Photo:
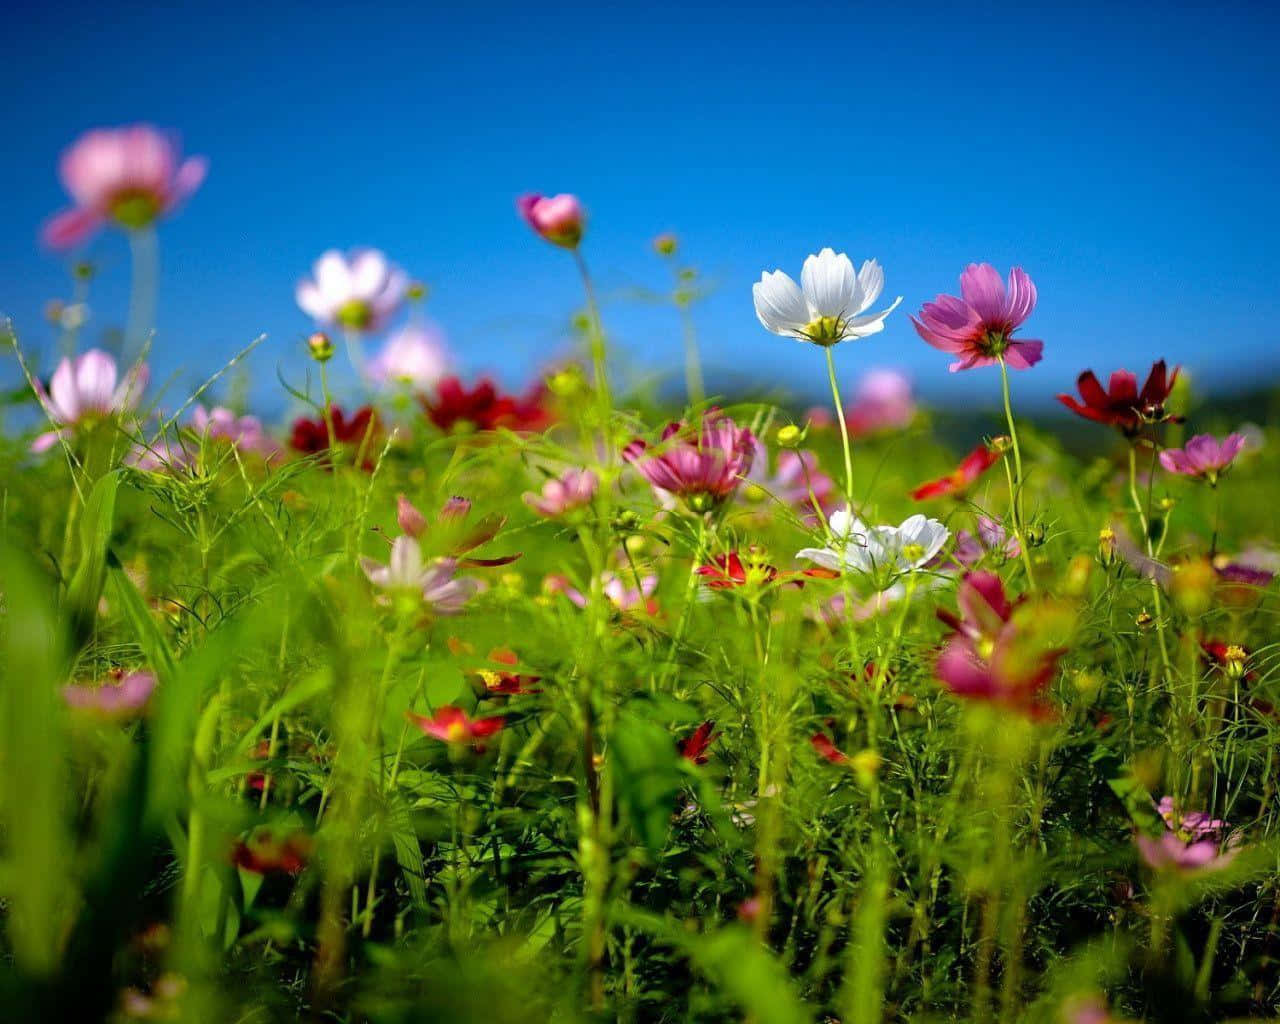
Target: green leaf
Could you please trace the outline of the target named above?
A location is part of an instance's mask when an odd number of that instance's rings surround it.
[[[113,529],[116,499],[120,480],[120,471],[113,471],[100,478],[94,486],[86,502],[79,526],[80,545],[79,560],[67,590],[67,607],[73,639],[77,646],[82,645],[92,632],[107,572],[109,547]]]
[[[619,715],[609,739],[610,751],[617,764],[614,775],[618,802],[643,845],[656,854],[665,845],[677,795],[683,783],[683,775],[672,736],[664,727],[633,712],[625,711]]]

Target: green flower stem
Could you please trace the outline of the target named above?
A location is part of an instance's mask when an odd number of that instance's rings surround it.
[[[124,362],[130,362],[143,351],[148,335],[155,325],[159,269],[158,239],[153,225],[128,231],[131,259],[131,287],[124,343]]]
[[[1036,590],[1036,581],[1027,543],[1022,504],[1022,489],[1025,483],[1019,440],[1012,408],[1007,364],[1001,355],[999,362],[1001,373],[1002,397],[1014,460],[1014,472],[1010,475],[1007,460],[1004,465],[1009,484],[1012,531],[1019,544],[1021,556],[1028,579],[1028,586],[1032,591]]]
[[[833,354],[833,346],[828,345],[824,347],[831,390],[841,434],[845,476],[845,494],[850,510],[854,508],[851,446],[845,414],[838,386]]]

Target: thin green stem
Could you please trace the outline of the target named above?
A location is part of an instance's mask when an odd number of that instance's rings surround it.
[[[999,362],[1001,373],[1002,398],[1014,460],[1014,472],[1010,476],[1006,459],[1006,474],[1009,481],[1011,521],[1012,530],[1018,542],[1022,561],[1027,575],[1029,588],[1034,591],[1037,585],[1027,543],[1022,504],[1022,491],[1025,481],[1019,441],[1012,407],[1007,364],[1001,356]]]
[[[829,380],[841,435],[845,474],[845,494],[850,510],[853,511],[853,480],[851,446],[844,409],[838,386],[833,354],[833,346],[825,346],[825,351]]]

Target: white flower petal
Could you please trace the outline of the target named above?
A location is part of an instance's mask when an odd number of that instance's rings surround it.
[[[844,333],[845,339],[855,339],[869,336],[884,330],[884,320],[903,301],[899,296],[890,307],[880,313],[851,318],[844,323]]]
[[[806,259],[802,269],[801,285],[813,318],[824,317],[840,317],[850,313],[857,285],[852,263],[844,253],[837,254],[829,247]]]
[[[884,272],[877,260],[871,259],[864,262],[857,276],[860,296],[858,304],[849,310],[850,314],[861,314],[876,301],[883,289],[884,281]]]
[[[765,328],[775,334],[795,336],[809,321],[809,309],[801,290],[787,274],[781,271],[762,274],[761,280],[753,285],[753,295],[757,317]]]

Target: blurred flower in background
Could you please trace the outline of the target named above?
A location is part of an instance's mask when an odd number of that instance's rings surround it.
[[[400,308],[406,296],[410,282],[404,271],[390,262],[381,251],[374,249],[355,249],[345,256],[337,250],[326,251],[314,264],[312,277],[298,283],[295,294],[299,306],[322,326],[336,326],[355,333],[366,333],[380,330]]]

